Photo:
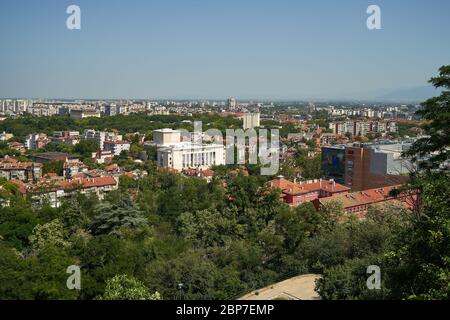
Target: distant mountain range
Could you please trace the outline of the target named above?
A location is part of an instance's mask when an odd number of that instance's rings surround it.
[[[396,90],[385,94],[382,94],[376,97],[376,100],[389,101],[394,101],[417,102],[422,102],[432,97],[439,95],[442,91],[436,89],[432,86],[420,86],[416,87],[408,88]]]

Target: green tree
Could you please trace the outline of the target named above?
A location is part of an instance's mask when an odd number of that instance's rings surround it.
[[[43,164],[43,170],[42,168],[43,174],[51,173],[55,173],[58,175],[62,176],[63,174],[63,169],[64,161],[52,161]]]
[[[369,276],[366,271],[369,265],[380,265],[380,258],[375,256],[371,256],[361,259],[354,259],[346,261],[344,264],[335,266],[325,270],[323,275],[316,284],[316,289],[323,300],[371,300],[382,299],[386,289],[382,287],[381,290],[370,290],[367,286],[366,281]]]
[[[72,265],[77,265],[76,259],[69,254],[64,248],[48,244],[39,251],[36,256],[31,256],[26,263],[28,263],[27,278],[31,285],[31,292],[34,300],[74,300],[78,298],[79,292],[78,290],[69,290],[66,283],[69,276],[66,272],[68,267]]]
[[[105,291],[101,299],[104,300],[161,300],[161,297],[158,292],[150,293],[147,287],[141,282],[127,275],[118,275],[108,280],[107,279]]]
[[[56,219],[48,223],[42,225],[38,225],[34,228],[32,233],[29,238],[32,249],[36,252],[42,251],[45,247],[50,246],[61,247],[61,248],[69,246],[69,243],[65,239],[66,235],[65,232],[64,227],[61,221]]]
[[[223,245],[228,238],[232,238],[243,234],[243,226],[238,225],[236,218],[231,210],[224,210],[224,212],[220,212],[214,209],[204,209],[206,210],[196,211],[192,213],[188,212],[183,213],[180,217],[180,230],[185,239],[191,241],[197,246],[208,247],[208,246]]]
[[[113,204],[106,202],[98,204],[94,210],[95,214],[89,227],[89,229],[94,235],[103,234],[107,234],[121,236],[124,230],[129,228],[134,229],[146,224],[147,220],[142,215],[136,206],[132,203],[130,199],[123,199],[117,204]]]
[[[83,158],[91,157],[91,154],[95,152],[100,148],[99,144],[96,140],[90,139],[85,139],[87,140],[82,140],[75,146],[74,151],[74,152],[78,154]]]
[[[390,287],[393,298],[428,299],[450,299],[450,252],[449,248],[450,238],[450,173],[435,172],[415,177],[412,183],[416,190],[420,190],[420,204],[419,215],[414,217],[411,225],[400,232],[393,242],[392,249],[386,252],[386,262],[390,276]]]
[[[412,147],[405,153],[409,156],[418,157],[430,156],[428,163],[431,167],[435,167],[450,159],[450,73],[450,65],[440,67],[439,76],[433,78],[429,81],[437,88],[443,88],[442,95],[426,100],[422,105],[422,109],[416,113],[430,122],[424,126],[425,132],[429,137],[420,139],[414,143]]]

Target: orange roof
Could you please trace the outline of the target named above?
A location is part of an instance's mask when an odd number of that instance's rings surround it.
[[[183,173],[188,176],[196,176],[211,177],[215,175],[215,172],[212,170],[208,169],[204,170],[190,169],[187,169],[183,170]]]
[[[64,170],[65,169],[70,168],[80,167],[78,168],[85,168],[89,167],[82,162],[65,162],[63,165]]]
[[[19,186],[21,193],[31,192],[38,189],[42,188],[44,192],[47,191],[51,191],[82,188],[101,187],[115,185],[117,184],[116,180],[111,176],[104,176],[106,177],[90,178],[82,178],[70,180],[56,181],[44,181],[38,184],[24,184],[21,182],[14,180],[12,182]]]
[[[25,169],[33,167],[42,167],[42,164],[38,163],[28,162],[20,162],[15,161],[11,162],[0,162],[0,169],[4,170],[8,170]]]
[[[24,147],[24,144],[19,142],[11,142],[7,144],[9,145],[7,146],[14,147]]]
[[[323,190],[332,193],[338,193],[348,191],[351,189],[347,187],[329,180],[315,180],[315,182],[308,183],[306,182],[300,183],[296,183],[283,179],[278,179],[270,181],[270,185],[275,188],[281,189],[283,193],[294,195],[302,194],[317,191]]]
[[[10,182],[16,185],[21,193],[26,193],[26,185],[23,181],[19,180],[11,180]]]
[[[18,163],[19,161],[17,159],[13,158],[5,158],[1,159],[1,162],[4,163]]]
[[[107,171],[116,171],[122,169],[116,164],[112,164],[108,166],[104,169]]]
[[[122,176],[126,176],[130,178],[134,178],[138,176],[134,173],[132,172],[127,172],[123,174],[122,175]]]
[[[117,140],[115,141],[105,141],[104,144],[117,144],[115,145],[124,144],[130,144],[130,142],[128,141]]]
[[[82,179],[66,180],[61,182],[60,185],[65,189],[76,187],[88,188],[93,187],[99,187],[111,185],[116,185],[117,183],[115,179],[113,177],[109,176],[103,176],[105,177],[101,177],[86,179]]]
[[[45,175],[46,176],[50,177],[54,177],[58,176],[57,173],[53,172],[50,172]]]
[[[342,202],[344,208],[348,208],[363,205],[367,205],[394,199],[394,198],[389,195],[391,191],[400,186],[390,186],[388,187],[378,188],[356,192],[340,195],[336,195],[326,198],[319,199],[321,204],[325,204],[333,201],[337,201]]]

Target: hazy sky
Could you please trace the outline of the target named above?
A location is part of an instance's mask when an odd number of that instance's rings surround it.
[[[327,0],[144,0],[0,0],[0,97],[86,98],[220,98],[231,96],[242,98],[368,98],[391,91],[424,85],[442,64],[450,64],[450,1],[446,0]],[[371,4],[380,5],[382,15],[382,30],[369,31],[366,26],[367,8]],[[74,3],[81,7],[81,30],[70,31],[66,27],[66,7]]]

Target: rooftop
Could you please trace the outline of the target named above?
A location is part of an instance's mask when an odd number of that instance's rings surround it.
[[[275,188],[281,189],[283,193],[294,195],[302,194],[317,191],[323,190],[332,193],[338,193],[348,191],[351,189],[338,183],[332,180],[324,180],[322,179],[309,181],[300,183],[295,183],[281,178],[274,180],[270,181],[270,185]]]
[[[391,187],[386,187],[367,190],[356,192],[340,195],[335,195],[331,197],[319,199],[320,203],[324,204],[335,201],[341,202],[345,208],[363,205],[367,205],[384,201],[394,199],[388,194],[394,189],[399,186],[389,186]]]

